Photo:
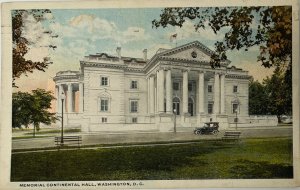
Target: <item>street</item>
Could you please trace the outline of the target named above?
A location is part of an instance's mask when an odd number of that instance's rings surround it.
[[[82,145],[108,144],[138,143],[159,142],[167,142],[191,140],[208,139],[220,139],[223,135],[225,131],[220,131],[219,135],[197,135],[193,134],[193,130],[189,132],[165,133],[150,132],[148,133],[145,132],[141,133],[131,133],[127,132],[121,133],[99,133],[85,134],[75,133],[82,136]],[[259,128],[237,129],[242,132],[241,138],[266,137],[283,137],[292,136],[292,127],[271,127]],[[55,147],[54,137],[45,137],[43,138],[15,139],[12,142],[12,149],[27,149],[36,148]],[[71,136],[75,134],[66,134]]]

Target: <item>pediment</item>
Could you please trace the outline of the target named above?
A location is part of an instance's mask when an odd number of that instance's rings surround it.
[[[171,58],[173,58],[197,61],[210,61],[210,57],[213,52],[213,51],[206,47],[202,44],[199,42],[198,41],[182,46],[163,52],[160,56]]]

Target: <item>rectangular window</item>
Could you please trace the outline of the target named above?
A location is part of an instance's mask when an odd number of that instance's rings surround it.
[[[102,117],[102,123],[107,123],[107,118],[106,117]]]
[[[232,113],[239,113],[238,106],[238,104],[237,103],[233,103],[232,106]]]
[[[213,112],[213,103],[208,103],[208,114],[212,114]]]
[[[173,90],[179,90],[179,83],[178,82],[174,82],[173,85]]]
[[[234,85],[233,88],[233,93],[237,93],[238,91],[238,86]]]
[[[137,118],[135,117],[133,118],[132,119],[132,123],[137,123]]]
[[[208,92],[211,93],[212,93],[212,85],[208,85]]]
[[[194,84],[190,83],[188,85],[188,91],[192,91],[193,89],[193,85]]]
[[[135,113],[138,112],[138,101],[134,100],[133,99],[130,103],[130,109],[131,113]]]
[[[104,86],[108,86],[108,77],[101,77],[101,85]]]
[[[108,111],[108,99],[101,99],[101,106],[100,104],[101,109],[99,110],[104,111]]]
[[[137,81],[131,81],[131,89],[137,89]]]

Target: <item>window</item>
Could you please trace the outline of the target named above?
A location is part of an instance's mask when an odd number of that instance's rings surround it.
[[[131,81],[131,89],[137,89],[137,81]]]
[[[213,112],[213,103],[208,103],[208,114],[212,114]]]
[[[134,100],[130,101],[130,109],[131,113],[135,113],[138,112],[138,101],[137,100]]]
[[[132,118],[132,123],[137,123],[137,118],[135,117]]]
[[[108,111],[108,99],[101,99],[101,103],[100,108],[101,111],[106,111],[104,112]]]
[[[234,85],[233,88],[233,93],[237,93],[238,91],[238,86]]]
[[[179,83],[178,82],[174,82],[173,85],[173,90],[179,90]]]
[[[212,93],[212,85],[208,85],[208,92],[211,93]]]
[[[238,104],[237,103],[233,103],[232,106],[232,113],[239,113],[238,106]]]
[[[193,89],[193,85],[194,84],[190,83],[188,85],[188,91],[192,91]]]
[[[107,123],[107,118],[106,117],[102,117],[102,123]]]
[[[108,86],[108,77],[101,77],[101,86]]]

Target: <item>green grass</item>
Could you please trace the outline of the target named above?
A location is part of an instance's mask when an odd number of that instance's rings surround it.
[[[41,131],[36,131],[36,135],[41,134],[53,134],[53,133],[57,134],[61,133],[61,130],[39,130]],[[65,128],[64,133],[74,133],[81,132],[81,129],[66,129]],[[25,133],[25,135],[33,135],[33,132],[28,132],[30,133]]]
[[[244,139],[238,143],[229,143],[209,141],[204,141],[200,143],[185,145],[177,145],[142,147],[129,147],[105,149],[85,150],[84,149],[76,150],[44,152],[15,154],[12,154],[11,181],[34,181],[81,180],[156,180],[179,179],[221,179],[264,178],[293,178],[292,159],[292,140],[289,138],[267,138],[265,139]]]
[[[38,138],[43,138],[50,137],[52,136],[34,136],[36,137],[30,136],[20,136],[16,137],[12,137],[13,140],[18,139],[25,139]]]

